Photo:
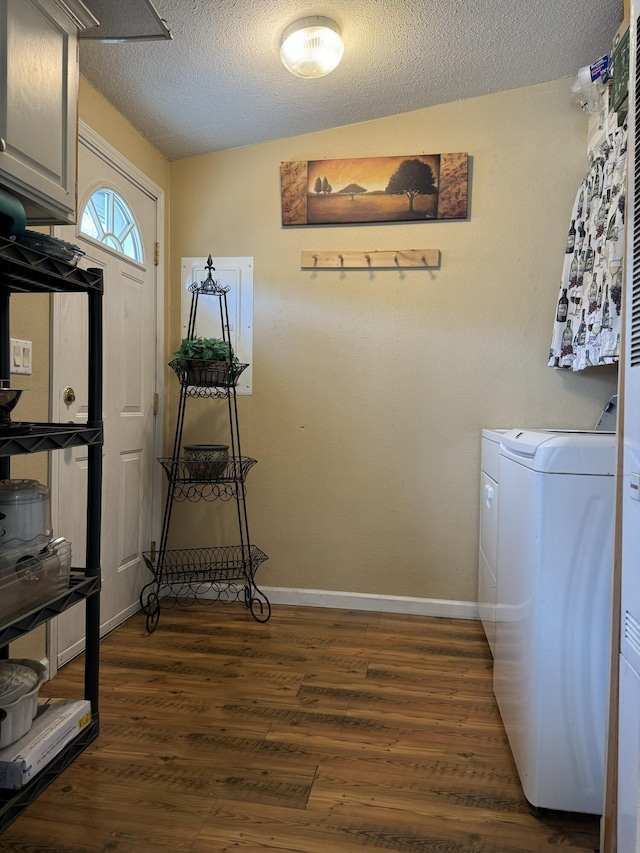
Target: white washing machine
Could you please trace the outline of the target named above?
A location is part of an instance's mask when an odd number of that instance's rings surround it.
[[[496,625],[494,647],[494,691],[525,794],[533,807],[600,814],[603,808],[605,746],[610,637],[616,435],[612,433],[533,430],[509,430],[500,436],[498,481],[500,485],[496,583]]]

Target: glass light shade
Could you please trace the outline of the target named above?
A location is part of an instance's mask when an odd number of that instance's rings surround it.
[[[319,16],[311,16],[297,21],[285,29],[282,38],[280,53],[283,64],[294,75],[304,78],[315,78],[324,76],[336,68],[342,58],[344,47],[338,26],[330,19]]]

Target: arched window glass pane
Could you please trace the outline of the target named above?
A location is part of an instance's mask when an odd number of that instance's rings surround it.
[[[143,261],[142,245],[139,230],[132,212],[124,199],[114,191],[105,187],[94,192],[86,204],[82,214],[80,232],[139,262]]]
[[[132,231],[127,236],[123,242],[124,252],[130,257],[134,258],[142,256],[141,248],[137,238],[138,236],[136,231]]]

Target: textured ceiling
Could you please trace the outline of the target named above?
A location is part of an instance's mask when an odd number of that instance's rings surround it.
[[[575,75],[577,71],[611,49],[611,40],[622,18],[623,0],[321,0],[317,5],[291,0],[154,0],[154,5],[173,33],[173,41],[109,44],[81,41],[80,72],[170,160],[178,159],[378,118],[438,104]],[[280,35],[288,24],[301,17],[317,14],[333,18],[340,26],[345,43],[345,55],[338,69],[323,79],[299,80],[284,69],[279,58]],[[134,0],[112,0],[126,9]]]

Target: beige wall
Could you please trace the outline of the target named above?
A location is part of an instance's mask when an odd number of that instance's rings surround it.
[[[10,321],[11,337],[32,341],[32,375],[11,375],[12,387],[20,387],[25,389],[16,408],[13,416],[15,420],[36,421],[47,421],[49,417],[49,296],[41,294],[37,295],[13,295],[10,301]],[[34,478],[47,483],[47,453],[15,457],[11,460],[11,476]]]
[[[138,168],[165,191],[165,201],[168,209],[169,178],[170,164],[122,115],[81,76],[79,96],[79,117]]]
[[[45,295],[13,295],[10,301],[10,325],[12,337],[32,341],[32,375],[15,375],[11,377],[12,387],[21,387],[25,389],[15,410],[14,420],[49,421],[49,297]],[[46,484],[48,476],[47,453],[39,453],[30,455],[13,457],[11,461],[11,476],[36,479]],[[10,645],[10,656],[41,659],[46,655],[46,629],[43,625]]]
[[[569,80],[560,81],[449,104],[376,121],[172,163],[169,348],[179,345],[180,258],[206,254],[255,257],[254,394],[240,400],[244,452],[260,460],[247,481],[252,540],[270,556],[257,578],[264,585],[471,600],[476,598],[480,432],[482,427],[592,428],[602,407],[616,386],[616,370],[606,367],[575,375],[546,368],[546,362],[571,205],[585,168],[586,118],[569,101]],[[440,152],[467,151],[472,159],[470,221],[299,228],[280,226],[280,161]],[[300,250],[372,250],[437,247],[442,253],[441,269],[433,271],[300,271]],[[182,517],[180,543],[206,540],[213,507],[197,505]],[[221,436],[209,428],[213,402],[194,401],[184,439],[217,441]],[[176,398],[173,384],[166,439],[171,440]]]

